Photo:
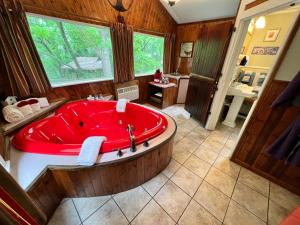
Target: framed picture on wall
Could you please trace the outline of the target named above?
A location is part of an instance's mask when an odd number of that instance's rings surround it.
[[[180,57],[185,58],[191,58],[193,53],[193,48],[194,42],[182,42],[180,48]]]
[[[274,42],[276,41],[280,31],[280,29],[271,29],[273,30],[268,30],[265,37],[264,41],[267,42]]]

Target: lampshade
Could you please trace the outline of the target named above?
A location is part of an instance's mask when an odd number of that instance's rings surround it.
[[[257,29],[261,29],[265,28],[266,22],[265,17],[264,16],[260,16],[257,21],[256,20],[255,26]]]

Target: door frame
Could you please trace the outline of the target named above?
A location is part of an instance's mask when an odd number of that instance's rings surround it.
[[[232,77],[244,40],[246,36],[248,27],[251,20],[254,17],[271,13],[280,10],[284,9],[288,7],[293,3],[300,5],[300,0],[269,0],[255,7],[246,10],[245,7],[254,0],[241,0],[240,6],[235,23],[236,32],[233,33],[229,46],[222,71],[223,76],[220,79],[218,85],[218,90],[215,94],[211,107],[211,113],[208,118],[205,128],[209,130],[214,130],[219,120],[225,99]],[[280,48],[266,79],[262,87],[262,91],[258,94],[258,98],[254,103],[248,115],[246,120],[243,125],[240,135],[241,135],[251,116],[256,105],[257,101],[263,93],[264,89],[270,78],[269,74],[272,74],[275,67],[281,54],[284,50],[287,45],[288,38],[291,34],[292,29],[296,22],[297,18],[296,16],[282,44],[283,48]]]

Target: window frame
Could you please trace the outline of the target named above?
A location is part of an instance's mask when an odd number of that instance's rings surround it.
[[[137,30],[133,32],[133,64],[134,62],[134,35],[135,33],[139,34],[146,35],[150,36],[163,38],[163,65],[162,65],[164,68],[164,59],[165,55],[164,53],[165,49],[164,48],[165,42],[165,38],[163,34],[154,34],[150,32],[140,31],[141,30]],[[135,72],[135,68],[134,70],[134,77],[137,78],[141,77],[150,76],[156,73],[155,72],[154,70],[153,74],[145,74],[137,75]],[[163,67],[162,69],[164,69]]]
[[[57,17],[39,14],[35,13],[27,12],[25,14],[27,20],[27,16],[34,16],[43,19],[48,19],[58,21],[65,22],[78,25],[88,26],[96,28],[105,28],[109,30],[110,28],[109,26],[93,24],[94,23],[83,22],[75,20],[66,19]],[[51,88],[55,88],[71,86],[83,84],[92,83],[102,82],[109,81],[114,81],[114,66],[112,67],[113,71],[112,78],[110,79],[106,79],[108,78],[103,79],[99,78],[100,79],[94,79],[83,81],[78,81],[66,82],[65,84],[61,84],[55,85],[51,84],[50,80],[42,62],[41,61],[41,66],[42,66],[46,74],[47,78],[49,81]],[[34,38],[32,38],[34,46],[37,49],[36,45],[33,39]],[[114,59],[112,62],[112,65],[114,65]],[[30,26],[28,20],[27,21],[30,29]],[[38,52],[38,56],[40,57],[41,60],[41,57]],[[31,31],[29,28],[30,34],[31,36]],[[112,50],[112,55],[113,53],[113,48]],[[111,35],[110,33],[110,37],[111,39]]]

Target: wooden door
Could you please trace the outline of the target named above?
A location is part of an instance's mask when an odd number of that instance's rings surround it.
[[[208,117],[211,104],[217,87],[218,81],[220,77],[223,64],[227,50],[232,31],[233,24],[232,21],[227,21],[222,23],[208,25],[204,25],[200,32],[199,37],[194,46],[194,53],[192,67],[192,74],[189,85],[185,107],[187,111],[191,113],[192,117],[200,121],[204,126]]]

